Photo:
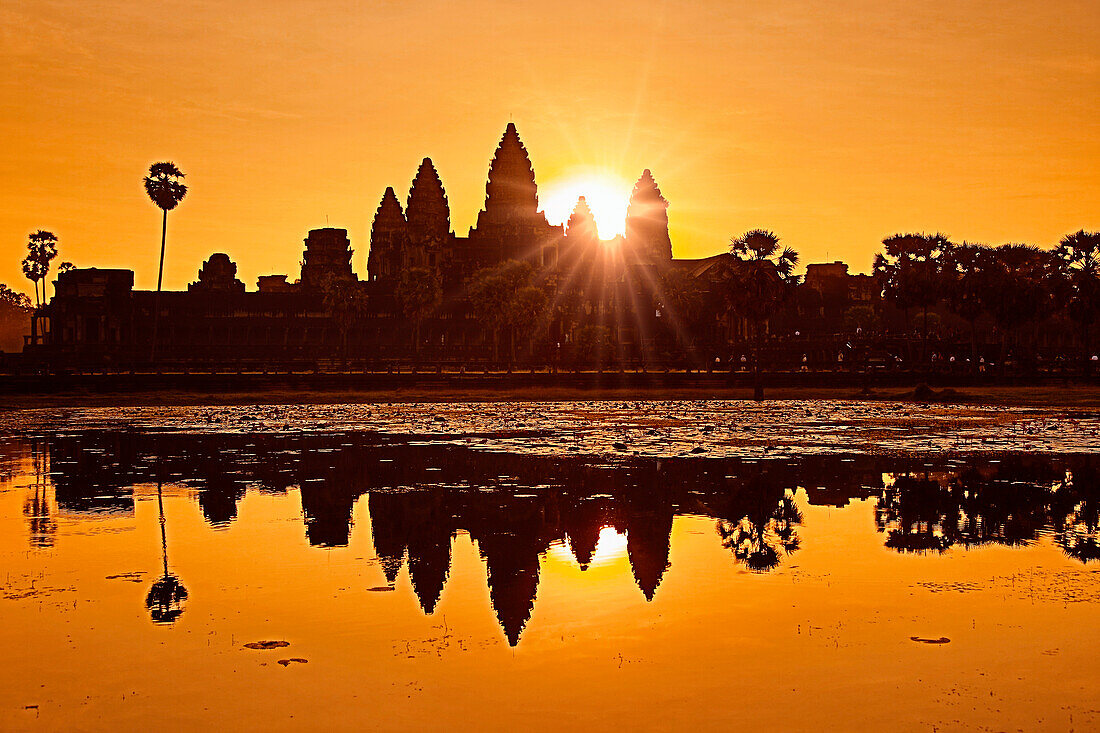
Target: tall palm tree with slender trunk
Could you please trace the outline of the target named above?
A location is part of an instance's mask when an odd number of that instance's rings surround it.
[[[947,235],[940,233],[927,234],[908,233],[891,235],[883,240],[884,250],[875,256],[873,267],[875,276],[880,285],[882,296],[904,311],[908,327],[909,309],[915,307],[921,310],[921,366],[926,366],[928,334],[928,311],[941,300],[944,288],[944,267],[947,253],[952,249],[953,245]]]
[[[798,261],[798,253],[790,247],[780,248],[780,239],[773,233],[759,228],[731,240],[730,253],[735,261],[727,272],[725,288],[727,301],[731,308],[753,323],[754,350],[753,367],[754,399],[763,400],[764,392],[761,377],[761,359],[764,329],[769,319],[775,315],[793,293],[797,278],[792,271]]]
[[[1083,370],[1086,376],[1091,375],[1091,327],[1100,317],[1100,232],[1088,232],[1081,230],[1063,238],[1055,252],[1060,262],[1063,277],[1067,286],[1064,299],[1068,308],[1068,315],[1080,326],[1084,360]]]
[[[162,238],[158,271],[157,294],[154,303],[154,322],[151,352],[151,361],[155,361],[157,342],[157,331],[159,323],[159,295],[162,289],[163,266],[165,253],[167,213],[178,205],[187,193],[187,186],[181,181],[185,176],[173,162],[160,162],[150,165],[149,173],[144,179],[144,186],[147,194],[153,203],[162,210]]]
[[[46,299],[46,287],[45,280],[48,275],[51,261],[57,256],[57,247],[58,237],[51,232],[43,230],[38,230],[28,236],[27,248],[28,253],[22,264],[24,275],[34,283],[36,303],[44,306]],[[39,282],[41,282],[41,297],[39,293]]]

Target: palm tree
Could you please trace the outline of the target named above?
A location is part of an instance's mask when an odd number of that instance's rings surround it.
[[[162,210],[162,239],[158,272],[157,295],[154,304],[154,323],[151,353],[151,360],[155,360],[158,322],[159,318],[159,295],[161,291],[166,239],[166,224],[167,212],[175,208],[187,193],[187,186],[181,182],[185,175],[171,162],[160,162],[150,165],[149,174],[144,179],[145,190],[152,202]]]
[[[716,529],[725,548],[733,552],[735,559],[754,572],[766,572],[778,566],[783,555],[791,555],[799,549],[801,541],[796,528],[804,521],[791,489],[783,488],[774,476],[765,470],[751,477],[744,483],[733,502],[722,513],[716,524]]]
[[[654,296],[665,330],[664,336],[668,338],[677,346],[694,347],[694,337],[699,323],[706,313],[705,295],[696,278],[685,271],[678,269],[672,269],[662,273],[656,284]]]
[[[792,293],[798,278],[791,273],[798,260],[798,252],[787,246],[780,252],[780,240],[775,234],[767,230],[755,229],[731,240],[730,253],[736,263],[726,272],[725,293],[728,305],[753,323],[754,349],[753,367],[754,377],[754,399],[762,400],[764,395],[760,366],[764,328],[767,321],[776,314]]]
[[[984,279],[984,301],[1000,332],[1002,373],[1008,372],[1006,363],[1008,335],[1013,334],[1018,347],[1022,328],[1027,324],[1039,322],[1053,311],[1055,299],[1055,257],[1053,253],[1031,245],[1021,244],[1005,244],[992,249],[988,277]]]
[[[945,298],[946,306],[953,313],[966,321],[970,326],[971,352],[972,369],[978,361],[977,348],[976,322],[987,309],[987,287],[986,282],[990,276],[990,267],[992,260],[992,250],[985,245],[965,243],[958,245],[952,245],[945,254],[943,269],[946,287]]]
[[[881,285],[883,296],[905,312],[907,319],[910,308],[916,307],[922,310],[922,363],[926,355],[928,332],[928,310],[940,300],[944,285],[943,268],[946,253],[951,249],[952,244],[947,236],[941,233],[927,234],[909,234],[894,234],[883,240],[884,251],[875,256],[873,270]]]
[[[39,230],[28,236],[27,248],[28,253],[22,264],[24,273],[35,285],[36,304],[44,304],[46,299],[45,284],[45,279],[48,275],[50,264],[57,255],[57,246],[58,238],[51,231]],[[38,282],[42,283],[40,298]]]
[[[41,305],[41,301],[39,297],[38,281],[44,276],[40,263],[36,261],[33,255],[29,254],[22,260],[22,270],[24,274],[33,284],[35,293],[35,306]]]
[[[503,329],[508,328],[514,342],[514,329],[520,314],[532,300],[529,293],[521,297],[519,293],[532,284],[534,273],[530,263],[513,260],[508,260],[500,265],[481,269],[473,274],[466,285],[466,294],[472,314],[491,331],[493,338],[493,360],[499,362],[499,335]],[[514,344],[510,352],[514,355]]]
[[[1066,280],[1069,317],[1080,325],[1084,355],[1084,372],[1087,377],[1091,371],[1091,351],[1090,328],[1100,316],[1100,232],[1088,232],[1081,230],[1063,238],[1055,252],[1060,261],[1063,276]]]

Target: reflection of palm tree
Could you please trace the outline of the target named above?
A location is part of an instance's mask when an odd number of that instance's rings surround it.
[[[1051,513],[1055,528],[1055,541],[1066,554],[1083,562],[1100,560],[1100,474],[1095,467],[1082,467],[1067,473],[1065,481],[1056,490]]]
[[[162,561],[163,575],[152,585],[146,598],[146,607],[150,612],[152,620],[156,623],[167,624],[173,623],[183,611],[183,604],[188,597],[188,592],[176,576],[169,573],[168,567],[165,518],[162,493],[162,481],[158,478],[157,492],[160,528],[162,544]]]
[[[50,475],[49,454],[47,450],[39,451],[37,443],[32,445],[32,457],[35,473],[34,493],[24,504],[24,515],[28,518],[30,544],[36,548],[48,548],[53,546],[56,523],[50,514],[50,505],[47,493],[46,476]]]
[[[738,519],[719,519],[716,527],[724,547],[732,551],[736,559],[754,572],[766,572],[777,567],[783,554],[790,555],[800,548],[800,539],[795,528],[802,522],[802,516],[794,500],[793,491],[768,485],[766,474],[760,474],[746,485],[746,503],[735,511],[743,515]]]
[[[887,533],[885,546],[900,552],[943,552],[955,542],[954,534],[958,527],[958,505],[953,505],[935,480],[908,475],[896,477],[893,485],[883,490],[877,505],[875,521],[879,530]]]

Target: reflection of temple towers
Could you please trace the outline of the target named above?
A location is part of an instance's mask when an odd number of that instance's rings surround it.
[[[404,505],[403,497],[399,494],[387,492],[374,492],[369,495],[368,504],[371,520],[372,539],[376,555],[380,563],[387,582],[393,584],[396,580],[404,561],[406,551]]]
[[[407,495],[409,502],[407,517],[411,525],[409,529],[407,549],[410,580],[422,609],[427,614],[433,614],[450,572],[452,534],[450,526],[450,516],[439,497],[428,492]]]
[[[518,533],[489,534],[478,540],[479,549],[486,562],[491,603],[510,646],[515,646],[532,613],[539,581],[540,549],[537,538],[525,537]]]
[[[237,504],[245,495],[245,486],[236,481],[227,471],[232,468],[222,461],[220,456],[209,456],[202,461],[198,471],[204,480],[203,487],[198,492],[198,502],[205,518],[212,526],[220,528],[226,526],[237,517]]]
[[[58,524],[53,517],[54,511],[47,491],[51,482],[48,478],[51,473],[50,463],[51,455],[47,444],[36,441],[31,445],[31,456],[34,472],[34,482],[24,502],[23,513],[27,519],[30,546],[44,550],[53,546]]]
[[[351,264],[352,252],[346,229],[326,228],[311,230],[304,241],[305,245],[301,274],[301,285],[313,288],[320,287],[330,278],[340,281],[354,282],[358,280],[353,271]]]
[[[328,547],[340,547],[348,545],[351,529],[354,504],[359,495],[330,479],[308,479],[302,482],[300,493],[303,513],[305,519],[307,540],[311,546]]]
[[[625,520],[627,539],[627,553],[635,580],[647,601],[652,600],[665,572],[669,568],[670,540],[673,517],[673,508],[671,504],[662,502],[659,506],[648,508],[630,507],[626,512]]]
[[[591,562],[598,543],[601,529],[608,524],[606,516],[607,511],[600,499],[582,499],[564,509],[562,513],[563,528],[571,550],[581,570],[587,570]]]

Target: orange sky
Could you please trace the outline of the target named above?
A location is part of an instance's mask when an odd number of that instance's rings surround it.
[[[449,194],[455,231],[465,234],[482,202],[488,161],[510,115],[530,151],[540,187],[566,177],[578,168],[601,167],[630,182],[649,166],[669,200],[673,245],[678,257],[704,256],[724,250],[729,236],[757,226],[773,229],[808,262],[842,258],[864,271],[883,236],[899,230],[942,230],[960,240],[1052,244],[1069,230],[1100,229],[1100,15],[1093,0],[934,2],[643,2],[483,2],[247,0],[157,3],[25,0],[0,6],[0,281],[31,292],[19,268],[28,232],[48,228],[60,236],[60,262],[136,269],[139,288],[155,286],[160,214],[145,197],[140,181],[151,161],[173,160],[187,173],[192,192],[170,217],[165,287],[182,289],[214,250],[230,253],[250,289],[259,273],[297,273],[306,230],[327,224],[348,228],[356,253],[353,266],[364,276],[370,221],[385,186],[393,185],[403,199],[421,156],[433,157]]]

